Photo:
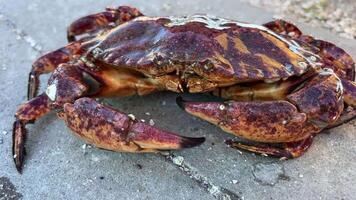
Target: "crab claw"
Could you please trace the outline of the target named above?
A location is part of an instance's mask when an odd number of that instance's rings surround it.
[[[302,140],[308,137],[312,133],[320,131],[320,129],[307,122],[307,116],[303,113],[300,113],[294,105],[286,101],[275,101],[253,102],[237,102],[235,101],[223,103],[217,102],[188,102],[179,97],[177,100],[177,104],[184,110],[190,114],[200,118],[218,126],[224,131],[232,134],[252,141],[269,143],[290,142]]]
[[[101,148],[114,151],[131,152],[155,152],[161,150],[167,150],[193,147],[202,144],[205,140],[205,138],[192,138],[180,136],[154,127],[138,121],[127,115],[119,112],[112,108],[102,105],[95,101],[89,98],[82,98],[77,100],[73,104],[69,103],[64,105],[64,111],[58,114],[60,118],[64,120],[67,125],[75,134],[89,143]]]

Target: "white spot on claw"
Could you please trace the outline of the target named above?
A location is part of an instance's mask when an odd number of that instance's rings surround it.
[[[225,106],[224,105],[220,105],[219,108],[222,112],[225,108]]]
[[[57,85],[54,83],[47,87],[46,92],[47,95],[51,101],[55,101],[56,99],[57,89]]]
[[[132,114],[128,114],[128,116],[131,120],[135,120],[136,119],[134,115]]]

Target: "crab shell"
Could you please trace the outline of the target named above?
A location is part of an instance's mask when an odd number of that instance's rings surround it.
[[[293,40],[287,36],[283,37],[262,26],[249,24],[201,15],[195,15],[190,17],[172,18],[157,18],[142,16],[114,28],[83,44],[83,48],[87,53],[82,59],[90,66],[108,66],[121,69],[125,68],[142,73],[145,77],[159,77],[169,74],[178,75],[178,79],[172,81],[181,88],[187,88],[189,92],[197,93],[211,91],[217,87],[228,86],[244,82],[264,81],[269,83],[287,79],[292,76],[300,76],[310,69],[322,65],[317,55],[312,52],[316,49],[301,41]]]

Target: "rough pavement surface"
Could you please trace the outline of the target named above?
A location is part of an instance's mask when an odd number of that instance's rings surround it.
[[[104,101],[128,113],[135,113],[136,117],[142,118],[147,121],[151,119],[159,127],[189,136],[205,136],[208,140],[200,147],[174,152],[168,155],[150,154],[135,154],[117,153],[91,148],[72,135],[62,121],[56,119],[55,114],[50,114],[29,127],[29,135],[27,145],[27,158],[23,175],[19,175],[16,171],[11,156],[11,132],[13,117],[16,107],[26,99],[27,77],[32,62],[44,52],[50,51],[66,44],[66,26],[78,17],[103,10],[105,6],[127,4],[139,7],[146,15],[180,15],[198,13],[205,13],[255,23],[269,22],[275,14],[236,0],[217,1],[189,0],[179,1],[127,1],[111,0],[43,1],[39,0],[21,1],[0,0],[0,32],[2,41],[0,47],[0,88],[1,92],[0,105],[1,120],[0,125],[0,199],[180,199],[351,199],[355,199],[356,183],[356,121],[352,122],[318,135],[311,149],[300,159],[284,161],[243,152],[239,152],[226,146],[223,141],[232,137],[206,122],[196,119],[181,111],[175,104],[175,94],[163,93],[141,97],[134,97]],[[312,27],[297,23],[304,32],[333,42],[342,47],[356,58],[356,41],[341,38],[325,29]]]
[[[343,37],[356,39],[356,0],[241,0],[248,2],[253,5],[263,8],[267,10],[273,10],[279,17],[288,18],[292,16],[299,21],[305,22],[314,26],[323,27],[329,29]]]

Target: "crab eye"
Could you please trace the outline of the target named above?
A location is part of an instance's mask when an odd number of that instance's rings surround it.
[[[56,83],[52,83],[54,84],[49,85],[46,90],[46,92],[45,92],[47,96],[48,96],[51,101],[55,101],[56,100],[57,92],[57,87]]]

